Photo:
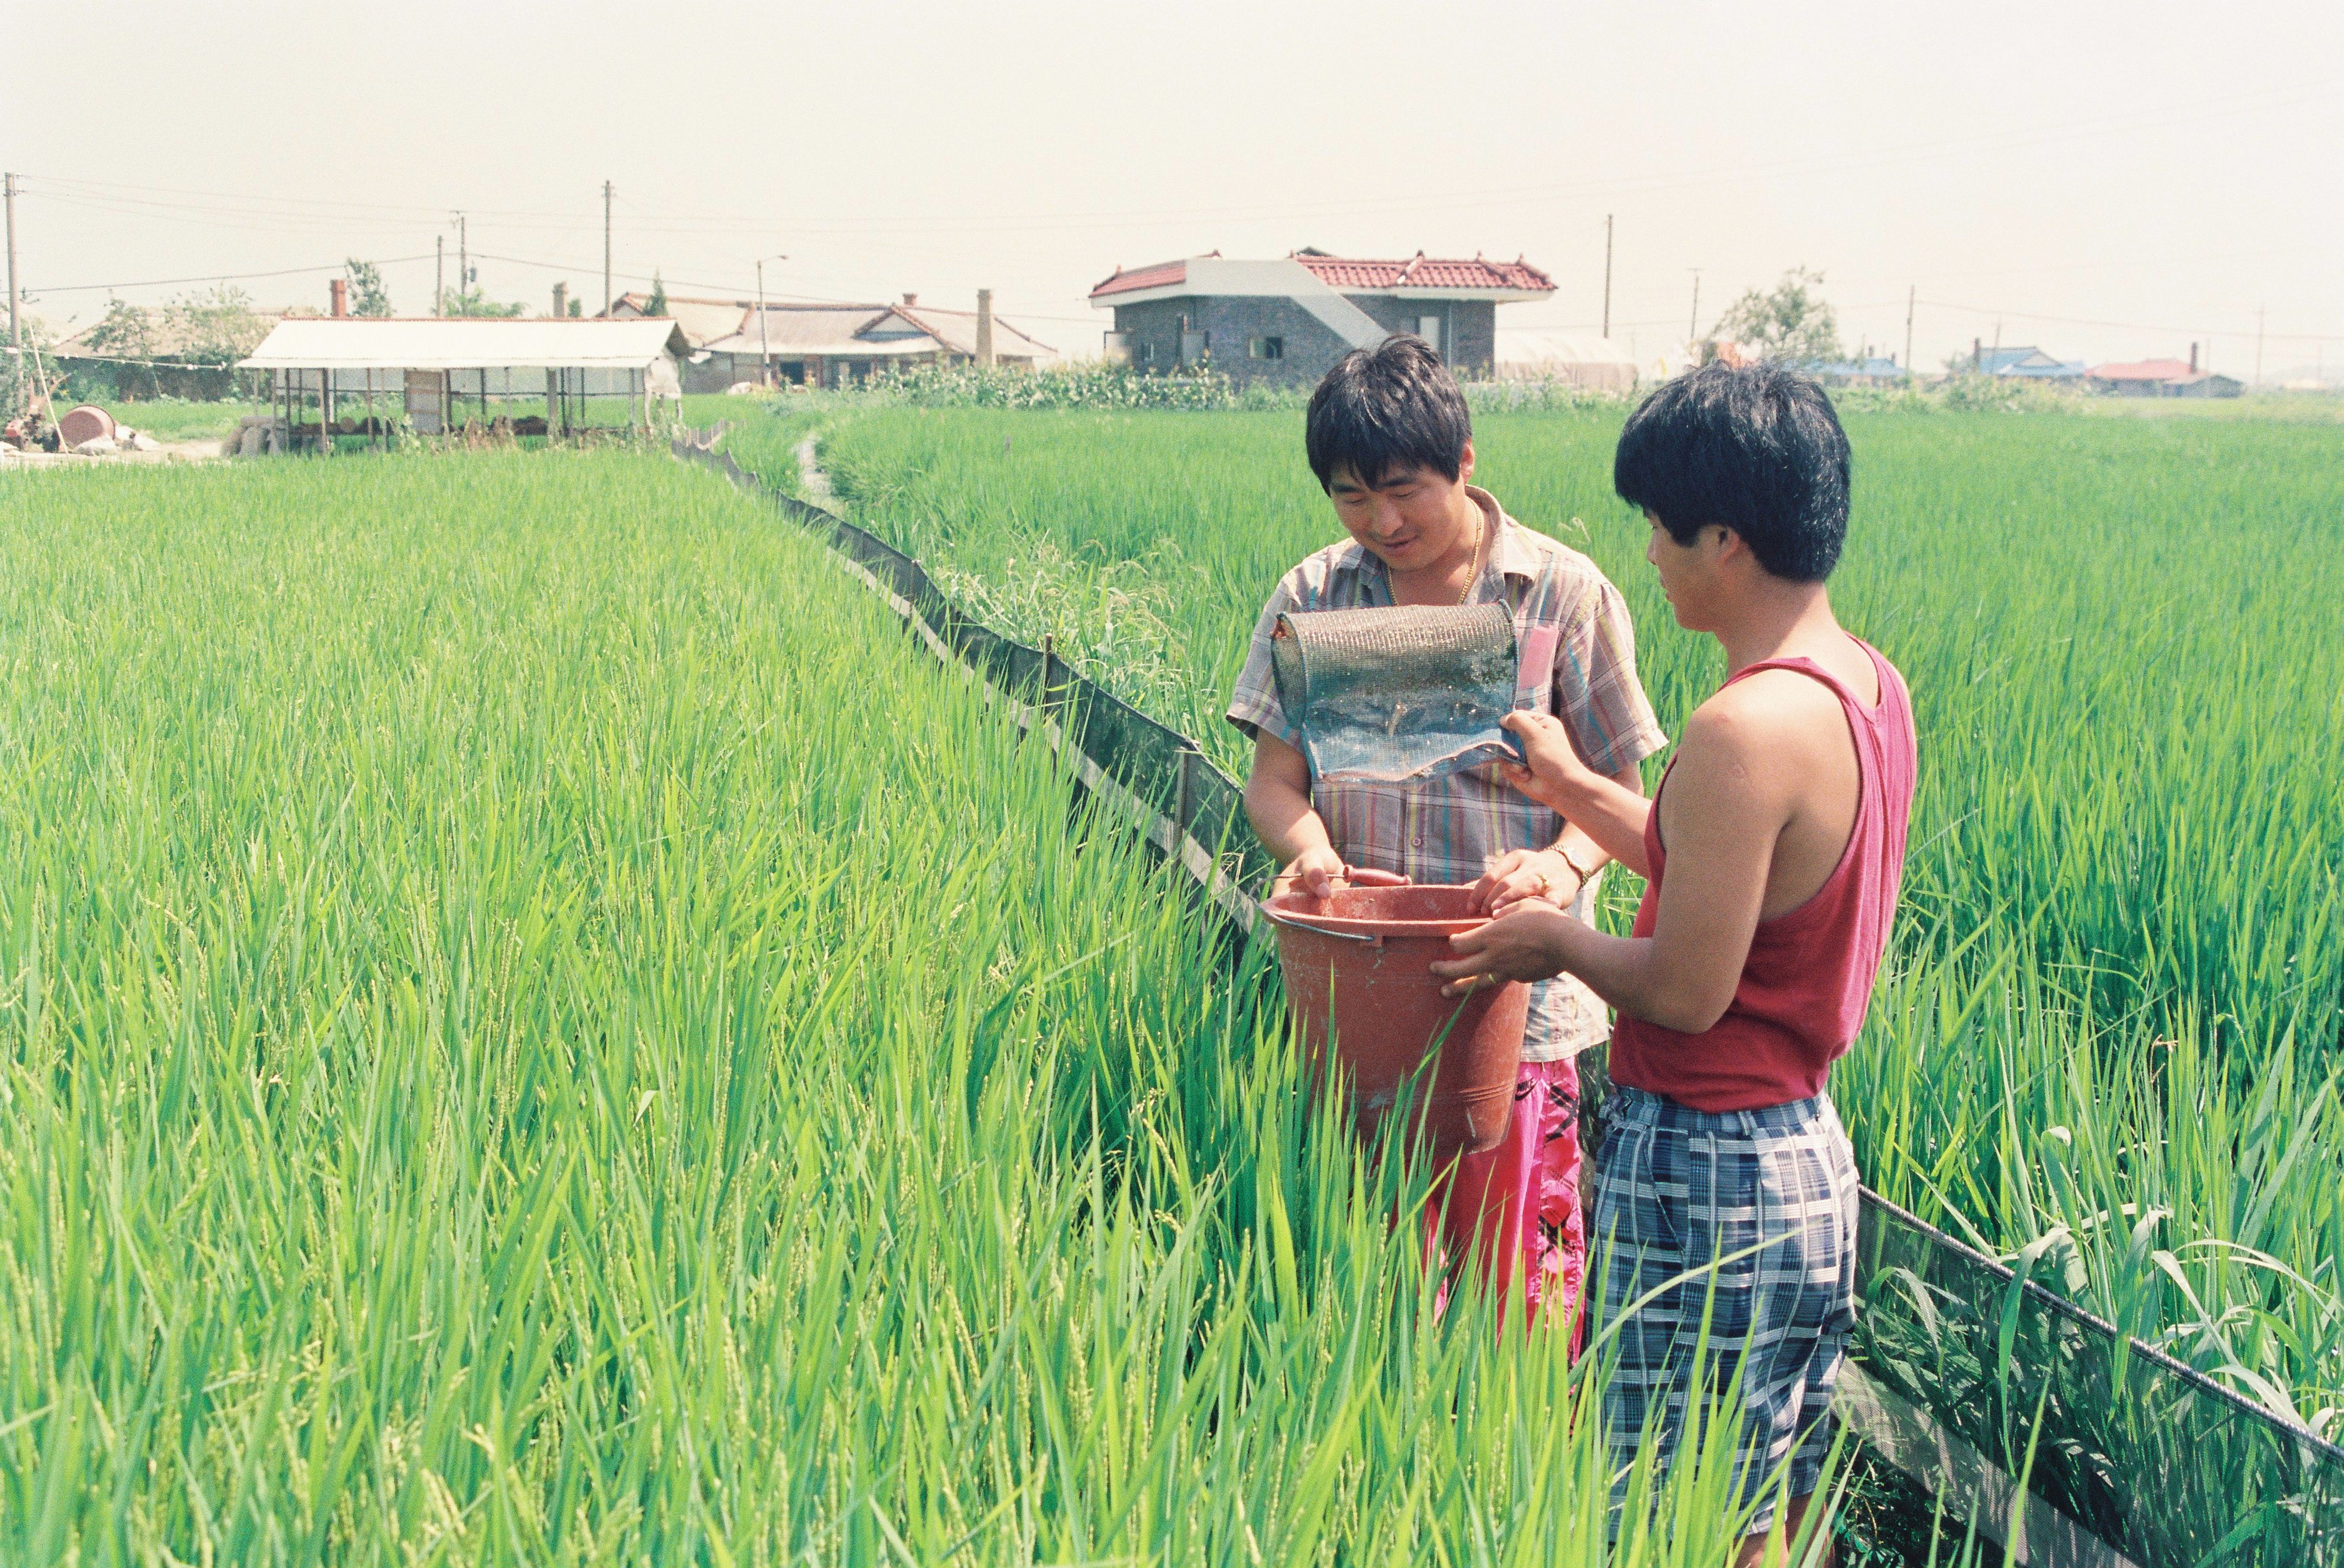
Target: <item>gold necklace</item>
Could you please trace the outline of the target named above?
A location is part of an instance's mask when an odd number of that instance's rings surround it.
[[[1458,602],[1458,607],[1463,607],[1468,603],[1471,592],[1478,582],[1481,568],[1481,552],[1488,531],[1487,520],[1476,507],[1477,538],[1470,567],[1464,589]]]

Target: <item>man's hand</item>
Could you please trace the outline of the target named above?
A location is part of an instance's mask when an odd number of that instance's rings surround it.
[[[1543,900],[1557,906],[1567,905],[1578,896],[1582,879],[1565,856],[1554,850],[1518,850],[1508,853],[1473,885],[1473,908],[1494,916],[1526,900]]]
[[[1510,981],[1538,981],[1551,978],[1563,972],[1562,949],[1575,921],[1554,905],[1532,898],[1513,905],[1506,915],[1450,938],[1459,958],[1430,965],[1431,973],[1446,981],[1443,995],[1460,997],[1491,985]]]
[[[1586,797],[1589,786],[1601,779],[1580,757],[1562,722],[1550,713],[1533,710],[1516,710],[1504,715],[1500,725],[1521,739],[1529,765],[1503,764],[1508,782],[1526,795],[1567,816],[1573,814],[1570,807]]]
[[[1334,883],[1343,877],[1346,867],[1342,858],[1329,847],[1319,845],[1305,849],[1283,868],[1273,880],[1271,892],[1273,897],[1298,889],[1317,897],[1325,898],[1333,893]]]

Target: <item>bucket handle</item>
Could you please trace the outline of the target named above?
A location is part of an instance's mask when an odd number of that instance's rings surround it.
[[[1330,929],[1269,909],[1266,902],[1261,908],[1264,916],[1274,923],[1331,937],[1380,946],[1382,938],[1374,935]],[[1356,868],[1346,865],[1341,872],[1341,880],[1361,886],[1395,887],[1409,885],[1410,880],[1406,875],[1372,868]]]
[[[1342,931],[1326,927],[1272,910],[1265,904],[1261,908],[1262,916],[1273,923],[1330,937],[1379,946],[1381,938],[1376,935]]]

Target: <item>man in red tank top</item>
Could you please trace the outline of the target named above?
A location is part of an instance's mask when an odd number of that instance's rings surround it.
[[[1752,1512],[1739,1561],[1755,1564],[1800,1533],[1828,1444],[1827,1411],[1854,1320],[1858,1179],[1847,1139],[1824,1088],[1829,1067],[1857,1035],[1886,946],[1903,866],[1917,756],[1909,696],[1896,670],[1835,621],[1824,585],[1845,538],[1851,470],[1848,443],[1826,397],[1811,380],[1776,367],[1710,365],[1666,384],[1631,416],[1615,452],[1615,487],[1651,523],[1648,553],[1680,624],[1719,639],[1730,678],[1692,717],[1652,803],[1589,770],[1561,727],[1541,713],[1512,715],[1530,760],[1512,780],[1648,880],[1632,936],[1612,938],[1555,907],[1526,904],[1456,939],[1458,960],[1435,966],[1458,992],[1490,980],[1576,976],[1615,1008],[1611,1128],[1598,1159],[1592,1300],[1619,1355],[1603,1399],[1611,1441],[1623,1466],[1654,1421],[1664,1462],[1689,1431],[1688,1411],[1739,1399],[1738,1501]]]

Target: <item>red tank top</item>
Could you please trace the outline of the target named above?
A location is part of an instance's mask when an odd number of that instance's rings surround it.
[[[1852,690],[1815,662],[1803,657],[1762,662],[1736,673],[1733,681],[1769,669],[1792,669],[1826,684],[1840,699],[1856,747],[1860,774],[1859,804],[1843,856],[1824,885],[1803,905],[1756,926],[1736,992],[1723,1017],[1705,1033],[1687,1034],[1623,1015],[1618,1017],[1608,1063],[1611,1078],[1709,1113],[1750,1110],[1810,1098],[1822,1093],[1830,1064],[1845,1051],[1860,1029],[1888,939],[1904,859],[1918,751],[1908,691],[1897,672],[1877,651],[1860,642],[1877,673],[1881,700],[1868,709]],[[1633,927],[1634,937],[1649,937],[1654,927],[1665,863],[1657,793],[1643,835],[1652,871]]]

